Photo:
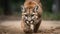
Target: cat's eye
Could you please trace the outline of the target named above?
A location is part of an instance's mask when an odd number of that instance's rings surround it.
[[[34,14],[30,15],[33,16],[34,16]]]
[[[24,15],[27,16],[29,15]]]

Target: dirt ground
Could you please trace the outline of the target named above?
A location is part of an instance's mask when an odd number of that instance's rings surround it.
[[[19,20],[7,20],[5,21],[0,21],[0,34],[25,34],[22,30],[22,28],[20,28],[21,21]],[[35,34],[60,34],[60,21],[48,21],[42,20],[42,22],[37,33],[32,33]]]

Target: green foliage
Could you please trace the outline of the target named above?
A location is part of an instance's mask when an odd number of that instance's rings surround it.
[[[41,0],[42,5],[44,10],[47,11],[51,11],[53,0]]]
[[[3,13],[3,9],[1,7],[0,9],[0,15],[4,14]]]
[[[45,11],[47,12],[43,12],[42,18],[45,20],[60,20],[60,14],[55,14]]]

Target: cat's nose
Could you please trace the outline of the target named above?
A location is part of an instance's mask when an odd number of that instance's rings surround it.
[[[28,21],[31,21],[31,17],[30,18],[29,16]]]

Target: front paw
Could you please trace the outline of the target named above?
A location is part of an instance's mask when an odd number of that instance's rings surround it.
[[[25,34],[26,33],[29,33],[34,32],[30,29],[24,29]]]

